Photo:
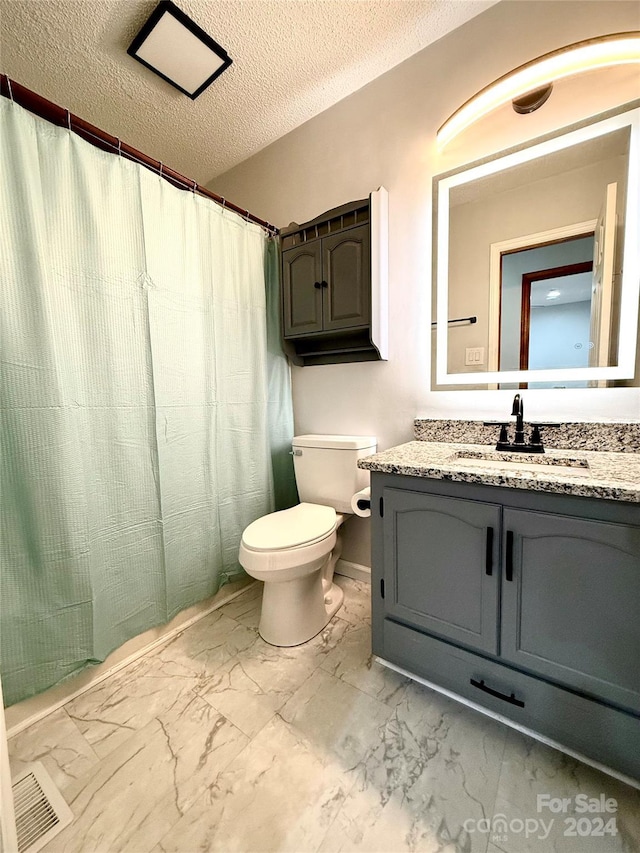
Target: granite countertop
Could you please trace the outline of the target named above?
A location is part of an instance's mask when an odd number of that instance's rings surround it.
[[[543,454],[503,453],[483,444],[436,442],[420,440],[397,446],[358,460],[358,467],[372,471],[528,490],[640,503],[640,454],[636,453],[586,451],[550,448]],[[554,465],[554,460],[562,466]]]

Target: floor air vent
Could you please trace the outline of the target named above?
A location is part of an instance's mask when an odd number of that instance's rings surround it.
[[[35,853],[72,821],[73,815],[42,763],[36,762],[31,764],[17,776],[12,785],[19,853]]]

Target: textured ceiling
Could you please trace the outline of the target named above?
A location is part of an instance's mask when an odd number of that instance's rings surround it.
[[[178,0],[178,5],[227,50],[234,64],[193,102],[125,53],[132,39],[157,3],[151,0],[0,0],[0,70],[24,85],[203,184],[359,88],[493,4],[495,0],[286,0]]]

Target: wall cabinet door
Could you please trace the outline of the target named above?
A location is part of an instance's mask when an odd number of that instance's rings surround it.
[[[355,328],[368,325],[370,321],[371,278],[370,273],[370,231],[368,225],[362,225],[322,239],[323,275],[327,285],[323,292],[324,306],[324,329],[328,331],[345,328]]]
[[[322,281],[322,261],[321,240],[317,240],[283,251],[283,284],[284,332],[285,338],[323,330],[323,289],[320,285]]]
[[[384,537],[384,607],[385,615],[424,629],[434,634],[477,649],[496,654],[498,646],[498,572],[500,507],[491,504],[386,488],[383,493],[384,509],[383,523]]]
[[[505,569],[502,587],[502,610],[501,657],[521,667],[620,705],[640,711],[640,527],[504,508],[504,539]]]

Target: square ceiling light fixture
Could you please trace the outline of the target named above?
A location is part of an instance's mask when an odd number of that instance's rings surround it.
[[[127,50],[130,55],[189,97],[195,100],[233,61],[223,48],[170,0],[161,0]]]

